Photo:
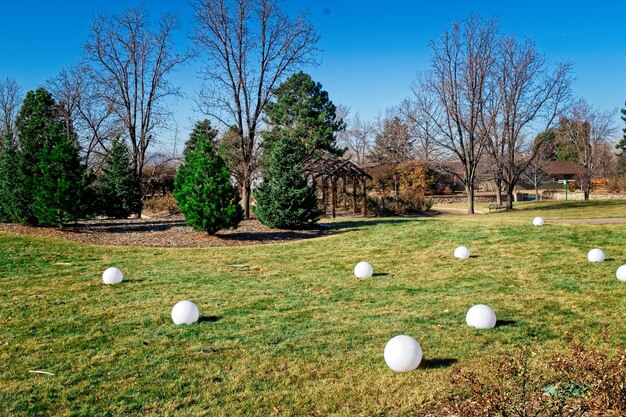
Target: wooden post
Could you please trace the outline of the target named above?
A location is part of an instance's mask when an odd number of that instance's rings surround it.
[[[342,183],[343,203],[343,209],[346,210],[348,209],[348,203],[347,186],[346,181],[347,183],[347,176],[344,176],[342,179]]]
[[[353,215],[356,215],[357,211],[357,182],[356,182],[354,177],[352,177],[352,211]]]
[[[321,176],[322,186],[322,200],[324,216],[326,214],[327,202],[327,197],[326,178],[323,177],[325,176]]]
[[[367,217],[367,198],[366,183],[366,179],[367,178],[363,177],[363,194],[362,198],[363,206],[362,213],[363,211],[363,217]]]
[[[335,178],[331,178],[331,209],[332,217],[335,218],[336,216],[337,193],[337,182]]]

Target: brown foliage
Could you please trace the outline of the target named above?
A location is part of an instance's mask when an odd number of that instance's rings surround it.
[[[170,214],[179,213],[178,208],[176,202],[170,193],[163,195],[159,195],[148,198],[143,202],[143,208],[145,212],[154,212],[159,213],[166,212]]]
[[[525,348],[514,354],[505,356],[488,369],[479,371],[475,370],[454,369],[451,375],[452,391],[441,402],[441,415],[472,416],[503,416],[516,417],[535,416],[539,417],[558,416],[626,416],[626,349],[591,349],[575,343],[571,345],[569,352],[556,355],[543,364],[534,358],[534,354]]]

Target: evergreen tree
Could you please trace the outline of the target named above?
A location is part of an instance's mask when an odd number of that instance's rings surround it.
[[[620,174],[626,173],[626,128],[623,128],[623,138],[617,143],[616,148],[620,151],[618,155],[617,166],[617,172]],[[626,108],[621,108],[621,115],[622,113],[621,119],[626,123]]]
[[[616,148],[621,150],[623,152],[621,153],[626,153],[626,128],[623,128],[623,137],[620,141],[616,146]],[[626,121],[626,108],[622,108],[621,110],[621,114],[622,114],[621,118],[625,123]]]
[[[309,75],[302,72],[298,72],[290,77],[274,91],[275,101],[268,103],[265,110],[266,120],[276,134],[266,135],[266,143],[270,143],[274,140],[279,140],[282,134],[275,131],[278,129],[285,131],[290,138],[303,142],[307,155],[324,152],[340,156],[344,153],[343,149],[338,148],[336,144],[336,133],[345,129],[345,122],[337,117],[337,109],[330,99],[327,92],[323,90],[321,84],[313,81]]]
[[[221,156],[216,152],[210,139],[206,133],[201,133],[195,139],[195,149],[190,149],[185,156],[185,162],[179,168],[175,180],[174,197],[178,204],[179,210],[184,214],[186,223],[196,230],[203,230],[210,234],[214,234],[221,229],[237,227],[243,216],[243,211],[239,204],[239,195],[236,189],[230,182],[230,175]]]
[[[79,153],[79,147],[74,138],[68,137],[61,123],[53,123],[48,127],[49,133],[45,136],[49,146],[43,148],[40,153],[38,167],[40,174],[34,189],[34,195],[32,207],[32,212],[40,225],[53,225],[62,226],[66,223],[77,219],[85,213],[85,168],[81,163]]]
[[[197,149],[197,142],[203,137],[209,140],[214,145],[218,134],[218,131],[212,127],[210,120],[204,118],[204,120],[196,122],[194,128],[190,134],[190,138],[186,141],[185,146],[183,153],[185,156],[190,151]]]
[[[308,150],[303,143],[284,134],[274,140],[267,156],[267,163],[264,172],[264,180],[257,188],[254,193],[256,202],[255,212],[259,220],[264,224],[270,227],[277,228],[296,229],[303,228],[318,220],[321,214],[317,204],[317,197],[315,187],[308,184],[304,174],[304,162]]]
[[[97,179],[95,192],[96,192],[98,204],[97,211],[101,214],[111,217],[118,218],[126,218],[131,214],[136,213],[140,213],[142,208],[140,179],[133,167],[131,154],[123,141],[117,138],[113,142],[110,150],[103,162],[102,173]]]
[[[42,175],[40,168],[40,156],[43,149],[47,149],[50,145],[51,124],[60,123],[56,115],[56,106],[52,97],[45,89],[40,88],[35,91],[28,91],[16,119],[19,148],[16,157],[15,186],[14,195],[15,221],[32,224],[37,224],[37,219],[32,210],[34,199],[34,190],[41,181]]]
[[[9,134],[6,134],[0,152],[0,222],[8,223],[16,221],[16,215],[15,194],[16,186],[17,152],[17,148],[11,139]]]

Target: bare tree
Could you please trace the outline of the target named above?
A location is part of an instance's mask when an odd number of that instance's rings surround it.
[[[166,77],[190,56],[185,53],[177,53],[174,48],[172,37],[178,26],[176,15],[164,14],[154,29],[143,8],[132,8],[119,15],[108,16],[101,14],[96,17],[92,24],[92,32],[85,46],[85,55],[90,68],[90,75],[98,88],[98,94],[119,121],[123,122],[125,133],[130,143],[134,167],[140,176],[147,159],[147,152],[153,142],[158,129],[164,126],[171,113],[166,107],[164,101],[168,97],[178,95],[180,89],[173,87]]]
[[[580,98],[571,108],[565,116],[561,118],[557,134],[562,139],[572,144],[577,162],[585,168],[586,172],[581,173],[581,187],[584,193],[584,199],[588,200],[591,187],[591,180],[598,177],[599,171],[602,166],[598,158],[601,154],[601,148],[616,130],[613,120],[614,112],[601,112],[595,109],[584,100]]]
[[[289,18],[277,0],[205,0],[198,3],[196,12],[197,24],[195,35],[196,44],[209,60],[202,72],[205,83],[198,101],[204,112],[224,124],[226,128],[235,127],[237,131],[236,137],[240,142],[237,147],[240,160],[239,186],[242,192],[242,204],[246,217],[250,217],[250,204],[252,181],[257,173],[262,115],[264,108],[272,96],[273,91],[289,72],[315,62],[314,57],[319,36],[304,14],[293,19]]]
[[[388,163],[396,164],[413,159],[415,155],[414,146],[414,139],[411,137],[407,123],[403,122],[398,115],[394,114],[394,111],[390,109],[387,115],[379,124],[373,146],[370,152],[369,157],[372,161],[383,164]]]
[[[7,77],[0,81],[0,146],[5,138],[14,142],[16,141],[16,132],[15,121],[18,113],[22,98],[22,94],[21,89],[17,82],[11,78]]]
[[[540,201],[539,186],[546,181],[549,177],[548,173],[546,170],[546,161],[540,157],[538,153],[535,153],[536,156],[533,158],[529,157],[526,159],[530,161],[522,174],[522,178],[523,178],[533,185],[535,192],[535,200]]]
[[[114,116],[112,107],[100,97],[98,89],[90,75],[89,68],[81,65],[77,65],[62,69],[55,77],[47,81],[47,88],[52,94],[58,104],[59,115],[64,119],[68,135],[76,133],[82,148],[83,156],[88,166],[95,167],[108,151],[108,144],[114,137],[122,135],[124,127],[120,120]]]
[[[484,21],[476,15],[471,15],[466,21],[454,24],[451,31],[447,31],[435,42],[430,42],[434,55],[431,62],[432,72],[428,85],[429,91],[437,97],[437,107],[428,110],[428,116],[436,127],[435,142],[460,163],[460,172],[452,171],[465,186],[468,196],[468,214],[474,214],[474,197],[478,165],[487,143],[492,116],[484,105],[494,98],[495,90],[492,84],[494,65],[494,56],[498,33],[498,28],[494,20]]]
[[[571,65],[563,62],[551,70],[544,55],[539,53],[534,43],[528,40],[520,43],[513,37],[500,40],[495,57],[497,96],[491,104],[490,113],[495,115],[490,126],[488,149],[495,163],[499,184],[498,188],[504,187],[507,198],[507,208],[512,209],[514,198],[514,189],[521,175],[537,156],[537,152],[541,149],[541,143],[533,143],[526,139],[531,137],[529,130],[539,128],[543,130],[549,129],[555,119],[564,109],[570,94],[571,74]]]
[[[375,131],[375,124],[371,122],[362,120],[359,114],[357,112],[352,118],[348,120],[346,129],[338,134],[338,143],[342,146],[346,147],[348,156],[358,165],[362,165],[365,161],[372,144]]]
[[[412,88],[412,97],[408,99],[403,100],[398,109],[399,112],[408,125],[410,134],[414,139],[416,156],[421,160],[429,163],[437,160],[440,156],[440,151],[436,143],[435,136],[437,132],[437,127],[430,116],[435,113],[437,104],[437,98],[433,95],[421,84],[415,84]]]

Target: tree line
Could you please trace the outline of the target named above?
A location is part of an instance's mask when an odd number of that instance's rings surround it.
[[[549,156],[551,147],[572,148],[568,157],[576,160],[593,175],[602,161],[601,152],[613,130],[609,114],[600,112],[587,103],[574,97],[572,90],[572,63],[551,63],[532,41],[503,34],[497,22],[475,15],[455,24],[430,43],[432,55],[429,69],[416,80],[407,99],[390,110],[377,123],[360,119],[358,113],[349,119],[349,108],[336,106],[330,119],[328,109],[317,109],[330,123],[318,131],[304,122],[296,128],[288,109],[299,103],[293,102],[296,92],[283,82],[301,69],[318,63],[318,33],[305,15],[288,16],[279,0],[206,0],[194,2],[195,24],[191,35],[194,47],[183,50],[175,45],[173,34],[180,30],[177,15],[164,14],[154,21],[141,6],[115,15],[99,14],[94,18],[81,61],[61,71],[45,85],[55,103],[55,117],[62,132],[79,146],[81,164],[98,176],[115,143],[122,142],[128,147],[132,168],[140,179],[154,154],[153,150],[160,134],[169,129],[172,115],[166,100],[181,94],[179,88],[170,82],[172,72],[192,59],[200,63],[201,84],[196,98],[199,108],[214,124],[206,134],[219,136],[218,151],[240,196],[244,217],[250,217],[253,183],[263,177],[262,164],[267,163],[276,135],[299,136],[305,144],[302,155],[323,151],[339,155],[344,148],[356,163],[398,164],[414,159],[455,177],[467,188],[469,213],[473,212],[473,198],[479,175],[494,182],[498,197],[504,193],[511,208],[515,185]],[[0,112],[3,147],[23,150],[16,116],[22,95],[18,84],[8,78],[0,82]],[[308,110],[322,104],[309,101]],[[330,147],[329,137],[338,141]]]

